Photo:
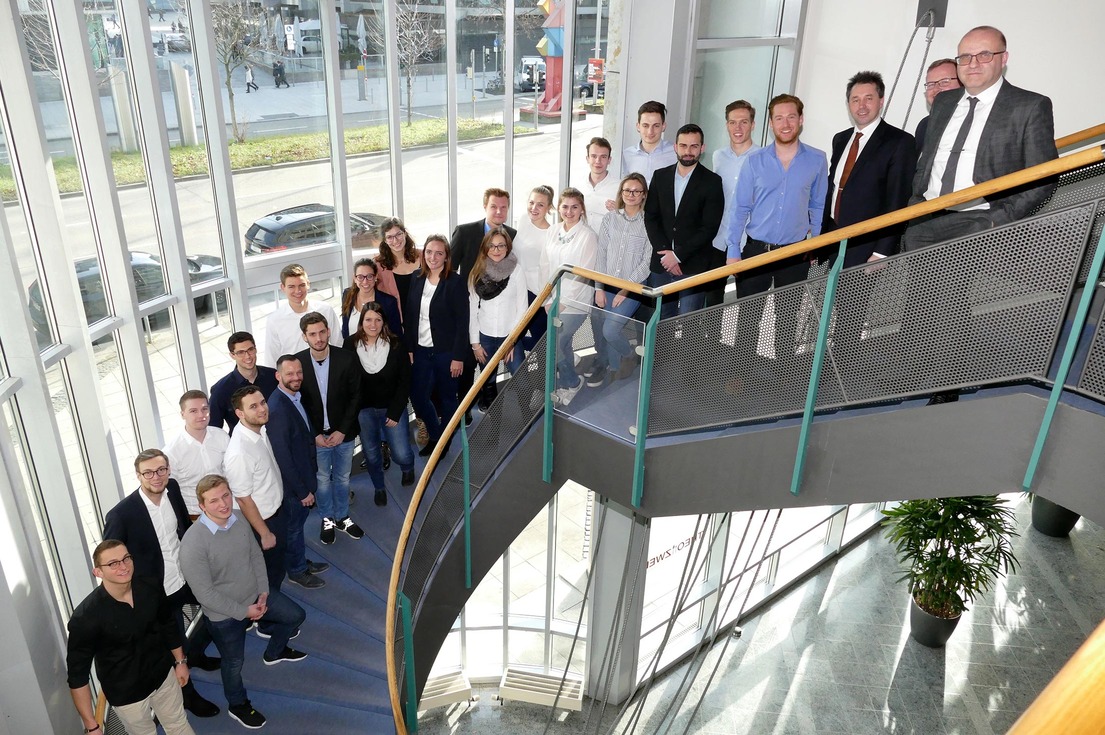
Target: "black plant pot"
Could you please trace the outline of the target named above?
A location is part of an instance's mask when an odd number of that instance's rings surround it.
[[[920,608],[915,600],[911,599],[910,614],[910,633],[915,640],[923,645],[933,648],[940,648],[944,646],[951,636],[960,620],[961,616],[950,619],[943,618],[932,615]]]
[[[1067,537],[1080,518],[1079,514],[1043,498],[1036,494],[1032,499],[1031,519],[1033,528],[1045,535],[1058,538]]]

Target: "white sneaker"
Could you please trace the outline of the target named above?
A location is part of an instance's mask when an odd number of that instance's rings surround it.
[[[581,376],[578,380],[578,383],[573,387],[561,389],[560,404],[567,407],[583,387],[585,383],[585,379]]]

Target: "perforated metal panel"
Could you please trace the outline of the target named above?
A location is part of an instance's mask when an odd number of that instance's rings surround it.
[[[1068,206],[1105,197],[1105,162],[1095,164],[1070,172],[1061,175],[1056,189],[1051,197],[1040,209],[1040,213],[1059,210]]]
[[[1077,387],[1089,394],[1105,401],[1105,315],[1099,322],[1092,341],[1085,366],[1080,377]]]
[[[1087,239],[1095,202],[1003,227],[842,273],[831,323],[829,353],[817,396],[818,409],[1011,379],[1045,375]],[[807,389],[825,284],[824,278],[660,323],[649,422],[650,434],[664,434],[800,412]],[[758,330],[739,311],[768,312]],[[769,338],[773,328],[781,330],[778,341]]]

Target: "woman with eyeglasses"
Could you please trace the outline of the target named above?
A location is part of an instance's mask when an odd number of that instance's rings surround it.
[[[578,189],[568,187],[561,193],[557,208],[562,222],[549,230],[542,259],[542,273],[547,281],[556,269],[566,263],[594,270],[597,257],[597,235],[585,222],[584,196]],[[553,394],[553,401],[562,406],[568,406],[585,383],[575,370],[573,338],[585,320],[594,298],[594,287],[590,280],[570,274],[561,279],[559,317],[562,323],[557,332],[556,354],[557,358],[556,377],[556,389]],[[545,304],[547,310],[551,308],[551,300]]]
[[[539,185],[530,192],[525,213],[519,217],[516,225],[517,233],[512,243],[512,252],[517,257],[525,275],[529,303],[531,304],[546,283],[541,274],[541,261],[550,226],[548,216],[554,200],[554,193],[551,187],[544,185]],[[539,310],[527,325],[527,329],[520,341],[525,350],[532,350],[547,330],[547,316],[544,310]]]
[[[632,173],[622,179],[616,199],[616,210],[604,216],[598,237],[598,250],[596,270],[627,281],[644,284],[649,274],[652,249],[644,224],[643,208],[648,189],[645,177],[638,173]],[[624,289],[603,285],[595,289],[595,305],[604,310],[601,326],[603,339],[599,341],[602,346],[595,371],[586,383],[593,387],[603,385],[608,378],[621,379],[631,376],[637,364],[636,356],[623,330],[626,323],[636,312],[640,305],[639,296]]]
[[[528,306],[526,281],[523,269],[513,251],[510,235],[502,226],[489,230],[482,240],[477,258],[469,275],[469,336],[473,353],[479,365],[485,365],[522,318]],[[484,385],[477,403],[478,409],[486,411],[497,396],[496,381],[493,377]],[[521,346],[515,346],[504,362],[512,375],[522,363]]]
[[[346,339],[343,346],[358,355],[363,372],[359,393],[361,405],[358,417],[366,466],[375,488],[375,504],[381,506],[387,503],[384,457],[380,443],[386,438],[392,457],[402,470],[401,483],[405,487],[414,483],[414,451],[411,441],[406,407],[411,387],[411,363],[401,341],[388,327],[386,310],[380,302],[372,301],[362,307],[357,331]]]
[[[422,268],[412,281],[404,308],[405,342],[412,361],[412,378],[411,401],[419,418],[425,423],[429,440],[420,452],[419,456],[429,456],[442,436],[442,419],[447,421],[457,410],[457,381],[463,369],[465,355],[471,350],[469,339],[469,301],[465,281],[451,269],[448,240],[442,235],[430,235],[422,250]],[[441,403],[441,418],[430,399],[435,391]]]
[[[419,270],[421,261],[413,239],[399,218],[389,218],[381,222],[379,252],[376,261],[379,267],[376,288],[395,297],[400,307],[401,316],[414,275]]]
[[[354,284],[343,293],[341,312],[341,334],[344,339],[358,331],[362,312],[365,305],[374,302],[379,303],[383,309],[389,330],[399,338],[402,338],[402,318],[400,312],[398,299],[393,295],[378,289],[378,277],[379,267],[374,259],[361,258],[354,265]]]

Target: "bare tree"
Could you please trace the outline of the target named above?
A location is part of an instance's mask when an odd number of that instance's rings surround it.
[[[396,10],[395,29],[385,29],[383,12],[374,15],[366,28],[374,44],[386,53],[388,32],[394,32],[401,71],[404,75],[406,84],[407,112],[407,126],[413,123],[413,88],[419,64],[431,60],[442,45],[442,36],[435,27],[435,15],[418,11],[415,0],[398,0]]]
[[[216,56],[224,71],[224,84],[228,92],[229,110],[234,138],[239,142],[245,142],[247,129],[246,121],[239,121],[236,114],[233,79],[235,71],[249,63],[253,63],[254,45],[260,25],[259,19],[247,0],[227,0],[227,2],[210,3],[209,9],[216,49]]]

